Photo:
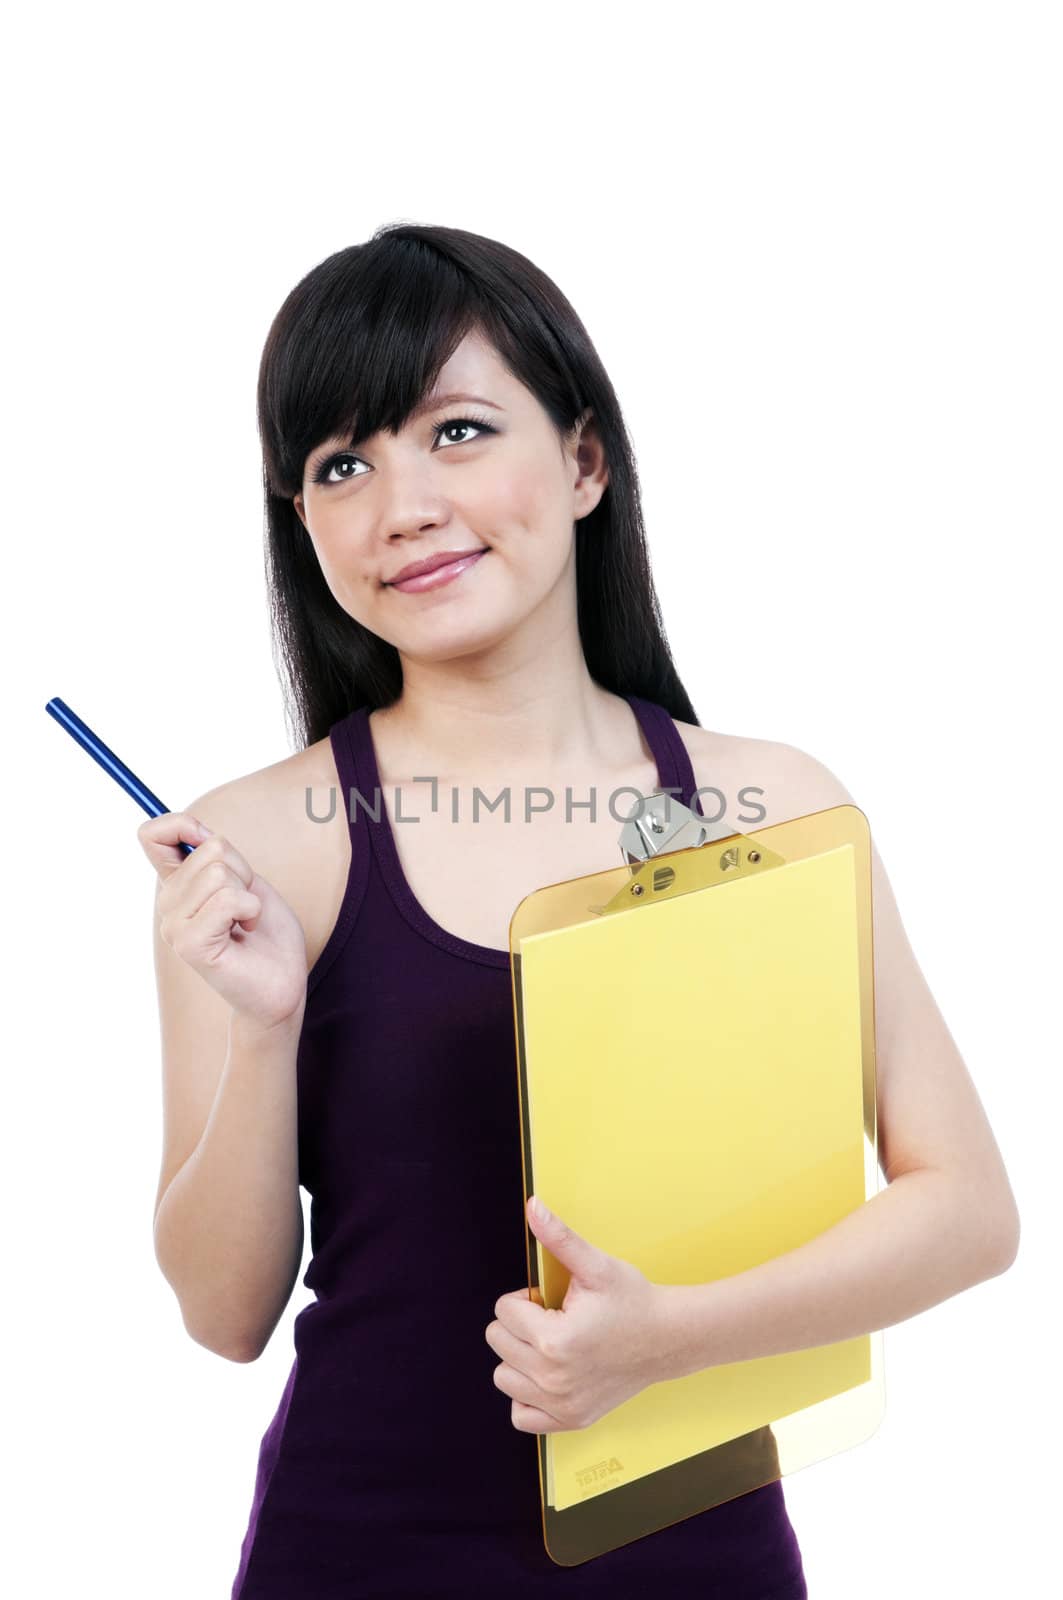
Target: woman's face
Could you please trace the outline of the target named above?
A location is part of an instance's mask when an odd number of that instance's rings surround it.
[[[506,369],[493,347],[478,334],[469,334],[442,369],[426,405],[397,436],[383,432],[353,448],[339,436],[315,448],[305,462],[302,491],[294,500],[333,596],[348,614],[410,658],[440,661],[490,648],[535,616],[554,632],[575,622],[574,523],[595,508],[609,479],[597,430],[588,421],[561,445],[552,422],[535,397]],[[413,591],[395,587],[393,580],[406,567],[439,553],[472,552],[478,556],[444,583]]]

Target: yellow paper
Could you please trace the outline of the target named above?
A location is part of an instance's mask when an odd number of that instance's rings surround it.
[[[529,1113],[536,1156],[536,1190],[551,1209],[593,1243],[636,1264],[655,1283],[699,1283],[735,1274],[807,1241],[864,1202],[864,1141],[860,1018],[852,847],[844,847],[714,891],[665,901],[633,916],[617,916],[523,942],[524,996],[550,993],[550,1006],[530,1006],[525,1030]],[[599,1490],[598,1463],[611,1462],[607,1485],[630,1481],[865,1381],[871,1375],[866,1337],[844,1343],[701,1371],[645,1390],[586,1429],[547,1435],[553,1502],[559,1510]],[[545,1304],[554,1304],[568,1275],[545,1251],[542,1266]],[[818,914],[809,922],[810,891]]]

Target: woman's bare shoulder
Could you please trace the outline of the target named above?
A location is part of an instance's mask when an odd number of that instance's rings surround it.
[[[298,821],[308,822],[307,810],[319,811],[318,800],[323,796],[327,808],[328,790],[338,782],[327,738],[274,763],[234,777],[201,794],[185,808],[216,831],[222,831],[241,851],[246,846],[265,852],[271,859],[282,858],[303,830],[296,828]],[[306,790],[310,789],[313,799],[309,803]]]
[[[838,777],[823,763],[799,747],[780,741],[725,733],[672,719],[689,753],[701,796],[702,807],[707,815],[749,826],[767,826],[839,804],[855,803]]]
[[[184,809],[230,841],[253,868],[278,891],[301,920],[312,965],[334,921],[349,866],[350,846],[345,810],[329,739],[325,737],[288,757],[226,781],[196,797]]]

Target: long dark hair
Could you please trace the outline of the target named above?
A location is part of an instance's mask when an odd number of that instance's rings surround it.
[[[579,316],[551,279],[525,256],[495,240],[456,228],[401,223],[384,224],[367,242],[336,251],[307,274],[289,293],[271,325],[261,358],[257,394],[266,508],[266,562],[275,658],[287,681],[286,714],[300,748],[324,737],[333,723],[360,706],[385,707],[402,694],[402,665],[397,648],[353,619],[332,596],[292,499],[301,491],[305,458],[324,438],[399,431],[466,333],[478,331],[494,346],[505,365],[537,398],[563,438],[588,408],[594,413],[609,469],[609,480],[598,505],[575,525],[578,626],[587,669],[598,684],[615,693],[632,693],[657,702],[683,722],[698,721],[670,654],[648,559],[636,465],[617,397]]]

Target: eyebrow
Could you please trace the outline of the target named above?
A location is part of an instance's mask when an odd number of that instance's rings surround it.
[[[417,405],[410,414],[412,419],[438,407],[459,401],[477,403],[501,412],[504,408],[482,396],[464,392],[452,392],[442,395],[431,395]],[[316,465],[336,447],[332,444],[326,444],[312,454],[311,460]],[[344,447],[353,450],[365,443],[368,435],[346,441]]]
[[[417,406],[412,414],[416,416],[442,405],[458,401],[472,402],[486,405],[494,410],[504,410],[501,406],[483,397],[463,392],[451,392],[444,395],[431,395]]]

